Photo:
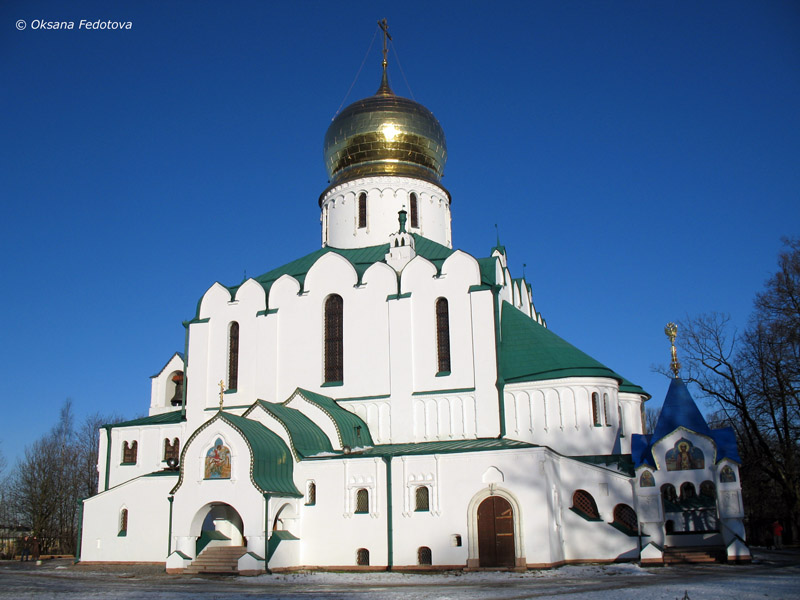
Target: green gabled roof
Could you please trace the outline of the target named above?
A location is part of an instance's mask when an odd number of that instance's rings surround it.
[[[260,400],[255,404],[270,414],[284,426],[288,433],[295,451],[303,458],[324,452],[333,452],[333,448],[327,436],[314,422],[298,410],[289,407],[284,404],[276,404]],[[255,408],[255,406],[243,414],[246,418]]]
[[[489,439],[475,439],[413,443],[377,445],[348,455],[337,455],[333,458],[368,456],[373,457],[440,454],[457,453],[534,448],[539,446],[525,442],[507,439],[487,438]]]
[[[629,476],[633,476],[635,472],[633,460],[630,454],[612,454],[608,455],[597,455],[569,456],[568,458],[589,464],[611,468],[613,467]]]
[[[492,285],[497,285],[497,265],[498,259],[495,257],[490,257],[486,258],[481,258],[477,259],[479,265],[482,283]]]
[[[137,426],[176,424],[185,421],[185,416],[180,409],[172,411],[150,416],[118,423],[114,423],[103,425],[104,428],[112,428]]]
[[[370,446],[374,443],[367,425],[361,418],[347,410],[342,408],[330,397],[298,388],[298,392],[309,402],[316,405],[332,419],[339,435],[342,446],[348,446],[352,448]]]
[[[624,392],[633,393],[647,396],[647,398],[650,398],[650,394],[647,393],[643,388],[638,385],[633,383],[626,379],[627,378],[622,377],[622,382],[619,386],[619,391]]]
[[[260,423],[243,417],[223,412],[219,412],[212,420],[219,418],[226,421],[244,437],[251,452],[252,465],[251,470],[251,479],[254,485],[263,493],[275,493],[281,495],[299,497],[303,496],[295,486],[293,480],[293,461],[290,450],[279,436]]]
[[[500,365],[501,374],[506,383],[525,381],[535,381],[573,377],[606,377],[622,382],[621,376],[564,340],[517,309],[507,302],[503,302],[501,326]]]

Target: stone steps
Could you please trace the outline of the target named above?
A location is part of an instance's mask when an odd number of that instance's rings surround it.
[[[187,574],[238,574],[238,559],[247,552],[245,546],[212,546],[205,549],[183,572]]]
[[[664,554],[664,564],[670,564],[693,563],[714,563],[725,562],[726,553],[724,547],[710,546],[712,547],[670,547],[665,549]]]

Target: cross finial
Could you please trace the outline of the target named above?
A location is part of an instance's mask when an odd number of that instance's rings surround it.
[[[675,378],[678,378],[681,366],[677,358],[677,354],[675,344],[678,326],[673,322],[669,322],[664,329],[665,333],[670,340],[671,346],[671,369]]]
[[[382,65],[385,72],[388,64],[387,57],[387,39],[391,42],[392,38],[388,30],[388,24],[387,19],[383,19],[378,21],[379,26],[383,32],[383,58]]]
[[[225,391],[224,381],[220,379],[219,385],[218,383],[220,389],[219,394],[219,410],[222,411],[223,407],[224,389]]]

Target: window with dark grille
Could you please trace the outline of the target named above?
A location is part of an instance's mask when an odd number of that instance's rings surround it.
[[[168,438],[164,440],[164,456],[163,460],[166,461],[170,459],[178,460],[180,455],[179,446],[179,441],[176,437],[171,443]]]
[[[369,550],[365,548],[359,548],[357,551],[357,565],[362,566],[369,566]]]
[[[614,523],[631,532],[636,532],[638,528],[638,523],[636,514],[633,508],[625,504],[618,504],[614,509]]]
[[[417,555],[418,565],[432,565],[432,556],[431,549],[428,547],[423,546],[423,547],[418,548]]]
[[[307,492],[306,505],[316,505],[316,486],[314,482],[308,482]]]
[[[577,490],[573,496],[573,508],[584,514],[587,517],[595,519],[599,519],[599,512],[592,496],[587,492],[583,490]]]
[[[362,192],[359,196],[358,205],[358,228],[366,228],[367,224],[367,194]]]
[[[716,498],[716,488],[713,482],[708,480],[700,483],[700,495],[709,498]]]
[[[355,513],[363,514],[369,512],[369,493],[367,489],[362,488],[356,491],[356,506]]]
[[[451,371],[450,348],[449,321],[449,308],[447,299],[443,298],[438,298],[435,307],[436,312],[437,344],[438,373],[448,373]]]
[[[600,415],[599,406],[599,396],[597,392],[593,392],[591,396],[592,412],[593,423],[595,426],[599,426],[602,424]]]
[[[411,192],[409,201],[410,207],[410,226],[413,228],[419,228],[418,211],[418,206],[417,197],[416,193]]]
[[[677,501],[677,494],[674,485],[670,484],[665,484],[661,486],[661,491],[662,499],[667,502],[676,503]]]
[[[134,441],[130,444],[125,440],[123,447],[123,457],[122,464],[135,464],[137,460],[138,441]]]
[[[234,321],[230,323],[229,330],[229,345],[228,380],[228,389],[233,390],[237,389],[238,385],[239,332],[239,323]]]
[[[680,500],[687,500],[696,497],[696,490],[693,484],[689,482],[686,482],[681,485],[680,492]]]
[[[343,301],[341,296],[335,294],[328,297],[325,304],[324,315],[325,357],[324,355],[324,382],[343,382]]]
[[[119,530],[117,535],[125,536],[127,532],[128,524],[128,509],[122,509],[120,513]]]
[[[418,486],[415,491],[415,510],[421,512],[425,511],[429,511],[429,488],[425,486]]]
[[[603,394],[603,418],[606,426],[610,426],[608,415],[609,415],[608,411],[608,407],[609,399],[608,394]]]

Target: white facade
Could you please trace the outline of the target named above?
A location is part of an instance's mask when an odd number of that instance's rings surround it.
[[[175,571],[188,567],[206,547],[239,545],[248,551],[238,562],[241,571],[300,568],[424,568],[552,566],[572,561],[637,560],[641,545],[637,521],[619,517],[639,511],[649,530],[664,526],[663,512],[653,513],[648,490],[637,492],[630,439],[643,433],[642,409],[647,393],[551,333],[534,307],[528,282],[510,277],[504,247],[481,259],[452,248],[449,193],[426,178],[372,174],[333,184],[320,199],[323,248],[233,288],[216,283],[205,292],[188,327],[186,356],[176,353],[153,379],[149,417],[103,428],[100,446],[100,493],[84,502],[81,561],[156,561]],[[741,507],[723,484],[724,518],[741,519]],[[665,535],[648,534],[663,545]]]

